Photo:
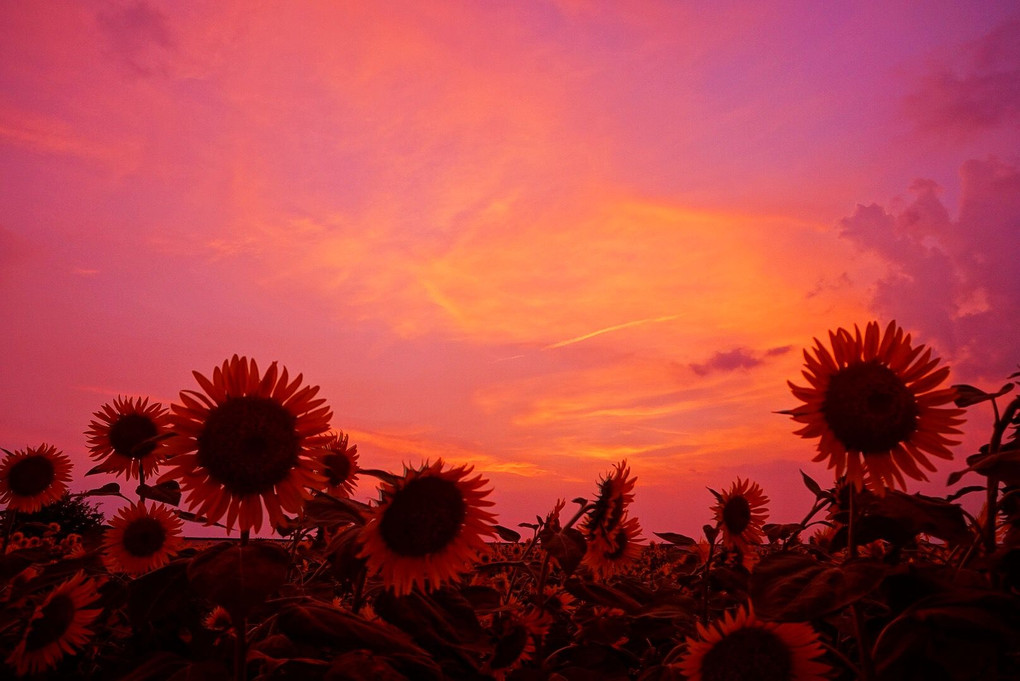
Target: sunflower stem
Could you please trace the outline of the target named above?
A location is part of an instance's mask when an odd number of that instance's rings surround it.
[[[235,681],[245,681],[246,677],[247,639],[247,634],[246,630],[247,626],[246,615],[240,615],[235,626],[235,644],[234,675]]]
[[[857,519],[858,511],[856,501],[856,486],[852,481],[848,485],[848,507],[847,546],[849,559],[856,559],[858,556],[857,543]]]
[[[986,514],[983,537],[986,553],[990,554],[995,552],[997,544],[996,537],[997,502],[999,487],[999,476],[989,474],[986,493]],[[991,401],[994,413],[994,420],[993,431],[988,450],[988,456],[993,457],[999,452],[1003,436],[1020,406],[1020,396],[1012,400],[1001,415],[994,397]]]
[[[16,524],[17,514],[17,509],[8,508],[5,514],[5,524],[3,536],[2,548],[0,548],[0,556],[5,556],[9,540],[10,537]]]
[[[850,605],[855,637],[857,642],[860,661],[860,673],[859,678],[863,681],[872,681],[875,677],[875,671],[873,661],[871,656],[869,639],[865,630],[859,602],[855,602]]]
[[[703,624],[707,625],[709,620],[709,588],[711,568],[711,564],[714,556],[715,542],[714,538],[709,544],[709,549],[705,564],[705,570],[703,578],[702,591],[702,607],[701,620]]]
[[[250,530],[246,529],[240,532],[240,544],[242,547],[246,546],[249,542],[250,534]]]

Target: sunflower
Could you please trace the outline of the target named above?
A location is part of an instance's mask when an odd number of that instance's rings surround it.
[[[720,621],[709,627],[697,624],[700,640],[687,638],[687,652],[677,666],[689,681],[821,681],[828,678],[829,666],[816,660],[825,653],[817,634],[809,625],[802,623],[775,623],[759,620],[751,610],[740,607],[735,615],[728,613]]]
[[[72,654],[82,647],[89,639],[93,632],[87,628],[101,613],[101,608],[86,607],[99,599],[98,584],[80,571],[55,588],[35,610],[28,622],[24,635],[6,659],[7,664],[15,667],[18,675],[37,674],[55,666],[65,654]]]
[[[916,480],[928,480],[918,465],[931,471],[936,470],[926,455],[951,460],[952,454],[948,447],[959,443],[948,438],[946,434],[957,434],[963,409],[940,407],[955,400],[956,392],[953,388],[934,389],[948,377],[949,368],[934,369],[940,360],[931,358],[931,350],[922,345],[912,346],[910,337],[892,321],[882,333],[877,322],[867,324],[864,335],[856,325],[853,333],[843,328],[829,334],[831,353],[817,338],[813,356],[805,349],[805,369],[801,372],[810,385],[804,388],[788,382],[794,396],[805,403],[785,412],[805,426],[795,432],[805,438],[820,438],[815,462],[828,459],[828,468],[834,468],[837,478],[845,474],[858,490],[865,484],[881,495],[887,487],[905,487],[904,474]]]
[[[323,447],[320,459],[321,470],[326,479],[327,484],[326,491],[335,496],[347,498],[353,493],[359,471],[357,445],[348,446],[349,436],[340,431],[338,434],[330,434],[328,440]]]
[[[626,506],[634,500],[633,490],[636,483],[636,478],[629,478],[630,470],[625,460],[615,466],[614,470],[600,480],[598,493],[595,501],[581,527],[589,539],[600,533],[605,536],[610,536],[623,519]]]
[[[67,491],[71,475],[72,464],[69,458],[52,446],[43,444],[38,447],[8,452],[0,465],[0,502],[6,503],[8,509],[28,513],[32,513],[60,500]]]
[[[493,535],[494,515],[485,509],[494,503],[485,499],[492,489],[482,489],[489,482],[480,476],[468,478],[473,468],[464,466],[444,470],[441,459],[430,465],[427,461],[420,469],[405,469],[403,477],[380,485],[380,501],[371,511],[361,534],[362,549],[358,556],[365,559],[369,573],[381,575],[385,586],[394,590],[397,595],[409,594],[416,585],[422,588],[435,587],[470,567],[476,556],[486,548],[484,537]]]
[[[149,404],[148,398],[123,398],[118,396],[112,403],[105,404],[95,414],[86,433],[91,458],[99,463],[96,472],[112,473],[116,476],[123,474],[126,479],[140,479],[153,475],[164,460],[164,448],[162,439],[169,434],[169,415],[165,407],[158,403]]]
[[[495,641],[492,656],[487,663],[488,672],[497,679],[501,680],[528,661],[532,659],[537,649],[537,644],[547,633],[552,623],[551,616],[537,608],[526,608],[517,601],[512,601],[505,609],[494,616],[492,625]]]
[[[284,525],[284,511],[298,513],[309,496],[308,487],[321,488],[324,482],[309,451],[320,449],[328,440],[326,433],[332,413],[323,399],[315,399],[319,386],[301,386],[302,375],[290,381],[285,367],[279,375],[275,361],[261,378],[255,361],[236,356],[214,369],[211,381],[196,371],[192,373],[205,392],[181,391],[179,404],[171,404],[171,419],[176,435],[168,444],[169,471],[160,477],[160,482],[177,479],[188,496],[186,502],[211,524],[225,515],[228,531],[236,524],[242,532],[262,529],[264,503],[270,522],[277,527]]]
[[[185,545],[181,536],[182,521],[163,504],[153,504],[150,508],[142,501],[121,509],[110,523],[111,527],[105,532],[103,544],[105,562],[111,571],[139,575],[165,565]]]
[[[743,481],[738,477],[729,490],[717,495],[718,502],[713,508],[718,526],[721,527],[724,545],[745,553],[750,544],[760,544],[762,539],[761,528],[768,515],[765,505],[770,501],[759,485],[748,480]]]
[[[640,524],[637,518],[628,519],[626,515],[608,535],[599,531],[589,541],[583,561],[589,565],[597,577],[603,579],[621,572],[629,566],[635,563],[640,556],[642,547],[638,542],[641,532]]]

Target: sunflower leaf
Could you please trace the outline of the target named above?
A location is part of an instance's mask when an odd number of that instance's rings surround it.
[[[521,536],[518,532],[500,525],[495,525],[494,529],[502,540],[508,542],[516,542],[520,540]]]
[[[696,540],[682,534],[670,532],[662,532],[664,533],[655,532],[654,534],[673,545],[682,546],[693,546],[697,544]]]
[[[169,480],[153,486],[141,484],[137,487],[136,491],[140,498],[149,499],[165,503],[176,507],[180,503],[181,495],[181,490],[179,484],[176,480]]]
[[[858,600],[875,589],[885,576],[887,568],[880,563],[863,561],[845,563],[839,566],[826,565],[807,555],[787,553],[766,556],[755,568],[750,577],[749,591],[755,612],[767,619],[781,621],[805,621],[817,618],[840,609]]]
[[[93,489],[82,493],[81,496],[122,496],[120,489],[119,484],[115,482],[111,482],[99,488]]]
[[[234,618],[242,616],[263,603],[285,583],[290,567],[289,553],[283,548],[275,544],[263,542],[253,542],[246,545],[237,545],[231,542],[222,542],[197,554],[188,565],[187,574],[190,585],[199,595],[226,608]]]

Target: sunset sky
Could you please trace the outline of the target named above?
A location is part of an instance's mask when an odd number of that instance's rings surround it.
[[[234,353],[281,364],[319,386],[367,467],[394,470],[435,457],[473,465],[491,481],[501,523],[512,526],[548,512],[557,499],[593,495],[598,477],[625,458],[638,478],[634,511],[645,531],[700,534],[715,490],[749,475],[769,493],[773,521],[798,521],[809,504],[798,468],[827,484],[832,476],[781,410],[796,406],[785,381],[800,380],[801,350],[835,327],[894,319],[953,366],[950,380],[997,388],[1020,362],[1020,15],[1011,2],[585,2],[23,2],[0,3],[0,445],[7,450],[52,443],[75,459],[77,491],[113,480],[80,477],[89,466],[84,434],[95,410],[119,395],[146,396],[166,404]],[[961,459],[987,436],[987,404],[972,409]],[[912,491],[939,490],[955,461]],[[363,477],[356,498],[376,497],[374,480]]]

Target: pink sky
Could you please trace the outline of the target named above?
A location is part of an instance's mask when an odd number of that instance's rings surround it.
[[[799,378],[802,347],[836,327],[895,319],[953,366],[952,381],[997,387],[1020,361],[1020,134],[1020,14],[1007,3],[686,3],[674,2],[562,2],[318,3],[2,3],[0,17],[0,446],[11,449],[54,443],[87,470],[84,432],[95,410],[119,394],[169,402],[233,353],[282,364],[319,386],[367,466],[395,470],[431,457],[472,463],[492,481],[501,523],[512,526],[549,511],[557,498],[592,495],[598,477],[625,457],[639,479],[634,511],[646,531],[700,533],[716,490],[751,475],[772,498],[772,521],[798,521],[809,503],[797,469],[827,483],[832,476],[778,410],[795,406],[785,380]],[[987,435],[987,413],[976,408],[961,459]],[[938,490],[955,463],[909,491]],[[374,481],[363,478],[357,497],[375,497]],[[77,476],[76,490],[110,481]]]

